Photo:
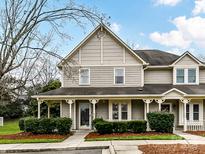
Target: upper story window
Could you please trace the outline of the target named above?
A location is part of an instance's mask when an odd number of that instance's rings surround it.
[[[199,79],[198,80],[199,76],[198,69],[196,68],[176,68],[176,73],[175,80],[176,78],[175,83],[178,84],[197,84]]]
[[[79,84],[82,85],[89,85],[90,83],[90,69],[88,68],[81,68],[79,71]]]
[[[115,68],[114,71],[114,83],[117,84],[124,84],[125,82],[125,69],[123,68]]]
[[[177,78],[177,83],[184,83],[185,80],[184,79],[185,75],[184,77],[184,69],[177,69],[176,73],[177,75],[176,80]]]

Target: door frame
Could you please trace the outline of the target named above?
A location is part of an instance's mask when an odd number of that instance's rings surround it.
[[[79,113],[79,129],[91,129],[91,104],[88,102],[80,102],[79,105],[78,109]],[[89,126],[88,127],[82,126],[81,125],[81,114],[80,110],[81,104],[88,104],[89,108]]]

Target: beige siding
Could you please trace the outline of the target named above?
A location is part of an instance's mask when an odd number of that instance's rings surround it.
[[[93,66],[88,68],[90,68],[90,85],[88,86],[97,87],[103,87],[116,86],[120,86],[118,85],[114,85],[114,66]],[[123,86],[141,86],[141,71],[142,67],[140,66],[126,66],[125,69],[125,85]],[[75,87],[79,86],[79,74],[75,74],[73,77],[73,79],[68,79],[66,75],[65,74],[63,80],[64,84],[64,87]]]
[[[109,111],[108,106],[108,100],[100,100],[96,105],[96,117],[98,118],[102,118],[108,120],[109,118],[109,114],[108,116]]]
[[[205,70],[203,69],[204,70],[200,69],[199,76],[199,83],[205,83]]]
[[[185,56],[179,61],[174,65],[198,65],[198,63],[188,55]]]
[[[132,100],[132,106],[131,104],[132,108],[132,120],[144,120],[144,102],[141,100]]]
[[[172,84],[173,80],[173,77],[172,70],[145,70],[144,75],[144,80],[145,84]]]
[[[101,39],[97,36],[98,32],[96,32],[85,42],[79,50],[75,52],[75,53],[72,57],[71,56],[72,60],[79,62],[79,64],[84,65],[108,65],[127,64],[142,64],[142,62],[140,60],[124,47],[114,38],[107,32],[105,34],[101,43]],[[102,64],[101,62],[102,59]]]

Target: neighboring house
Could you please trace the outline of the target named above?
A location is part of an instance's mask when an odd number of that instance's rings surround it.
[[[175,126],[183,126],[184,130],[199,130],[204,129],[205,101],[205,64],[188,52],[186,52],[180,56],[157,50],[133,50],[127,45],[107,27],[104,25],[99,25],[72,51],[66,56],[64,61],[60,62],[58,66],[62,73],[62,87],[58,89],[32,96],[38,100],[38,111],[40,111],[40,104],[43,100],[49,104],[53,102],[60,102],[61,117],[70,117],[73,121],[73,129],[91,129],[91,121],[97,117],[112,121],[131,120],[147,120],[146,113],[161,110],[174,113],[175,117]],[[71,79],[66,75],[65,62],[76,61],[72,68],[79,68],[79,73],[75,74]],[[40,119],[40,112],[38,112],[38,116]]]

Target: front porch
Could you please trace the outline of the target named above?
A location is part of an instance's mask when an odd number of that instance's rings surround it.
[[[167,95],[167,97],[159,98],[161,97],[157,97],[149,98],[151,97],[143,98],[123,98],[125,97],[117,98],[104,98],[100,97],[92,98],[65,98],[44,98],[38,99],[38,118],[41,118],[40,111],[41,103],[46,102],[48,106],[48,119],[50,116],[50,107],[53,102],[60,103],[60,117],[69,117],[73,120],[73,124],[72,129],[76,130],[77,129],[92,129],[91,123],[93,119],[98,118],[102,118],[109,121],[134,120],[147,120],[146,113],[150,112],[159,111],[163,111],[170,112],[174,113],[175,117],[175,128],[182,127],[184,131],[191,130],[205,130],[204,119],[204,100],[202,99],[179,98],[175,99]]]

